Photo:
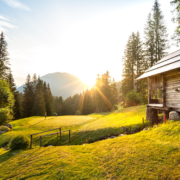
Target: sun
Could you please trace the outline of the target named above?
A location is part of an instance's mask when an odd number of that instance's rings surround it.
[[[87,76],[85,76],[81,77],[82,82],[90,86],[94,86],[96,81],[96,78],[93,77],[89,75]]]

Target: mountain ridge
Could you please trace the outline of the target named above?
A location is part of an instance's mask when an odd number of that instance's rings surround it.
[[[71,74],[67,73],[56,72],[54,73],[49,73],[39,78],[42,80],[46,82],[47,83],[49,83],[53,96],[62,96],[64,100],[65,99],[67,98],[67,97],[75,95],[77,93],[81,93],[87,89],[91,88],[91,86],[89,86],[84,83],[77,77]],[[25,86],[25,84],[17,88],[18,91],[22,93]]]

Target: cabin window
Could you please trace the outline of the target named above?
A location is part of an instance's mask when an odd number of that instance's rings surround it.
[[[151,104],[152,103],[162,104],[163,102],[163,78],[160,74],[159,76],[155,76],[150,78],[150,82],[149,86],[150,84],[151,96],[151,102],[152,100]]]

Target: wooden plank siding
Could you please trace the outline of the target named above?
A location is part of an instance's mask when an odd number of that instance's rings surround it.
[[[173,110],[180,111],[180,90],[179,92],[175,91],[175,89],[180,88],[180,72],[179,70],[175,70],[173,71],[169,71],[169,72],[165,74],[166,82],[165,93],[166,103],[166,107],[169,107],[173,109]]]

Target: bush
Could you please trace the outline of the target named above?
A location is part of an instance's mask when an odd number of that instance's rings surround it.
[[[141,99],[140,94],[136,92],[134,90],[130,92],[126,95],[126,106],[130,107],[131,106],[139,105],[141,101]]]
[[[9,119],[10,121],[12,118],[12,116],[10,114],[10,109],[8,108],[0,108],[0,125],[3,125],[7,123]]]
[[[6,126],[0,126],[0,131],[4,131],[7,132],[12,130]]]
[[[28,137],[23,135],[19,135],[15,137],[14,137],[11,142],[10,144],[10,148],[11,150],[26,149],[30,146],[30,141]]]

